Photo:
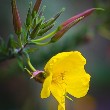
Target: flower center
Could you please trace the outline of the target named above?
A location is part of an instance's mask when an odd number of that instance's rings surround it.
[[[67,84],[65,82],[65,72],[63,72],[61,73],[56,77],[54,76],[53,75],[52,82],[58,86],[60,89],[61,87],[61,89],[65,95],[66,91],[66,88]]]
[[[65,77],[65,73],[63,72],[61,73],[57,76],[53,76],[52,81],[55,82],[60,82],[58,83],[64,82]]]

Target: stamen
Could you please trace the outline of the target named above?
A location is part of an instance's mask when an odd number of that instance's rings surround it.
[[[68,94],[66,92],[64,96],[70,100],[73,101],[73,99],[66,95]]]

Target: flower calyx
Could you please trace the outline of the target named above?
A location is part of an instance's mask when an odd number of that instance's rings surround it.
[[[42,83],[43,83],[45,78],[45,74],[44,71],[36,70],[36,71],[32,73],[32,75],[30,79],[32,79],[32,78],[36,80],[37,82]]]

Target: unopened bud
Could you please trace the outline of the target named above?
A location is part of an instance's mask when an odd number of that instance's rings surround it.
[[[51,29],[54,25],[55,24],[51,24],[51,25],[43,29],[42,29],[38,32],[38,36],[41,36]]]
[[[42,0],[36,0],[36,3],[35,4],[32,12],[34,13],[35,11],[37,13],[40,7]]]
[[[60,28],[58,32],[51,38],[51,42],[55,42],[61,38],[68,30],[80,21],[82,20],[89,15],[95,10],[103,10],[100,8],[92,8],[90,9],[89,9],[77,15],[72,17],[64,22],[59,26]]]
[[[44,22],[44,25],[43,23],[42,28],[45,28],[49,26],[55,22],[60,15],[64,12],[65,8],[61,8],[63,9],[55,15],[55,16],[48,20]]]
[[[29,26],[30,26],[30,25],[32,21],[32,15],[31,8],[31,4],[30,2],[30,6],[28,10],[26,21],[26,25]]]
[[[31,33],[30,37],[32,38],[30,39],[34,39],[36,37],[39,30],[39,28],[42,22],[42,20],[39,21],[39,22],[35,27]]]
[[[12,0],[11,5],[12,5],[12,9],[13,21],[14,28],[15,32],[17,35],[21,34],[22,29],[21,22],[18,10],[16,4],[16,0]]]
[[[104,10],[101,8],[92,8],[90,9],[89,9],[79,14],[72,17],[61,24],[63,26],[65,26],[73,22],[78,20],[79,23],[79,20],[78,19],[82,20],[83,19],[92,13],[93,11],[98,10]]]

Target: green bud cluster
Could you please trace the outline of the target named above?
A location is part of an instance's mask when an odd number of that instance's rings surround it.
[[[57,20],[65,9],[66,8],[62,8],[56,15],[52,17],[48,20],[45,20],[44,13],[46,6],[44,6],[41,8],[40,8],[42,1],[43,0],[36,0],[36,1],[33,8],[32,2],[29,3],[29,7],[27,11],[27,14],[24,26],[22,26],[21,21],[20,15],[17,7],[16,0],[11,0],[12,11],[13,25],[15,33],[18,39],[16,41],[15,38],[13,35],[10,36],[7,45],[0,37],[0,61],[2,61],[6,59],[11,58],[17,57],[19,61],[20,66],[22,65],[22,61],[23,61],[21,57],[23,55],[27,57],[29,52],[30,53],[31,53],[36,51],[38,46],[43,46],[47,45],[51,43],[55,43],[57,41],[72,27],[87,16],[91,14],[94,10],[102,10],[104,9],[96,8],[92,8],[81,13],[77,15],[72,17],[65,21],[61,24],[54,30],[51,32],[47,34],[47,32],[51,30],[54,26]],[[28,56],[27,61],[32,70],[35,70],[33,66],[31,65],[29,57]],[[35,48],[31,47],[30,45],[34,45],[37,47]]]

